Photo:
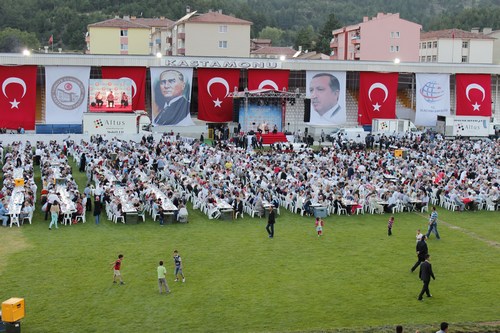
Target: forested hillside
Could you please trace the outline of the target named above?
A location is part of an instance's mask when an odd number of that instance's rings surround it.
[[[401,18],[421,24],[425,31],[448,28],[457,28],[469,30],[473,27],[500,29],[500,0],[389,0],[318,0],[310,1],[288,0],[191,0],[190,2],[178,0],[18,0],[0,0],[0,52],[17,52],[19,48],[26,45],[35,50],[48,44],[49,37],[53,35],[55,48],[61,47],[65,50],[83,51],[85,45],[84,38],[88,24],[104,20],[115,16],[132,15],[139,17],[155,17],[164,16],[175,21],[185,14],[187,5],[193,10],[203,13],[211,9],[222,9],[223,13],[252,21],[252,37],[272,38],[275,46],[294,46],[301,45],[306,48],[324,51],[331,29],[354,23],[360,22],[364,16],[374,16],[378,12],[400,13]]]

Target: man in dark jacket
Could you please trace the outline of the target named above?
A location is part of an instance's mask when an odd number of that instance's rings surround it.
[[[421,263],[425,261],[425,258],[428,253],[428,248],[426,242],[425,242],[427,238],[424,234],[419,242],[418,241],[416,247],[416,251],[418,259],[417,261],[411,269],[412,273]]]
[[[419,278],[423,281],[423,287],[419,295],[418,300],[422,302],[423,298],[424,291],[428,297],[432,297],[429,290],[429,285],[431,277],[435,280],[435,277],[432,270],[432,267],[429,261],[430,255],[426,253],[425,260],[420,266]]]
[[[275,219],[275,215],[272,204],[269,208],[268,225],[267,223],[266,229],[269,235],[269,238],[273,238],[274,236],[274,229]]]

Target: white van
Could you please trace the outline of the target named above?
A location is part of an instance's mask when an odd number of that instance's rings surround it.
[[[327,135],[327,140],[331,142],[335,139],[336,141],[339,137],[343,141],[351,141],[358,143],[365,143],[365,138],[370,133],[363,130],[365,129],[358,127],[354,128],[340,128],[336,129]]]

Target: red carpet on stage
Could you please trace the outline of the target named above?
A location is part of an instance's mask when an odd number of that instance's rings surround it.
[[[263,138],[263,144],[273,144],[277,142],[288,142],[288,141],[284,133],[283,132],[279,132],[275,134],[271,133],[267,134],[262,134],[257,133],[257,139],[260,140],[261,134]]]

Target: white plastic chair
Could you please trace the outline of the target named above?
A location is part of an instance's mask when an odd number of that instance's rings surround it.
[[[86,214],[85,209],[81,215],[77,215],[75,219],[78,221],[79,219],[83,222],[81,223],[85,223],[86,221]]]
[[[123,215],[114,215],[113,218],[113,220],[115,224],[119,221],[125,224],[125,219]]]
[[[342,207],[338,202],[337,204],[337,214],[339,215],[343,214],[347,215],[347,210],[346,208],[342,208]]]
[[[13,214],[12,216],[11,214],[10,221],[10,226],[11,228],[13,224],[15,224],[19,227],[20,227],[19,216],[15,214]]]
[[[23,221],[26,220],[28,220],[31,225],[32,223],[33,215],[33,211],[30,211],[27,217],[26,215],[23,219]]]

